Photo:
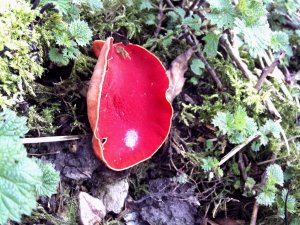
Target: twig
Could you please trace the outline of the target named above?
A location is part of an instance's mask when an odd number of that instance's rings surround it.
[[[257,220],[257,216],[259,207],[259,204],[258,204],[256,199],[253,207],[253,209],[251,219],[250,225],[256,225]],[[267,175],[266,171],[265,171],[262,176],[261,181],[261,185],[265,185],[267,179]],[[271,158],[270,164],[274,163],[276,159],[276,155],[274,153]]]
[[[195,0],[194,1],[189,8],[189,11],[192,11],[195,7],[196,6],[200,3],[200,0],[197,1]]]
[[[285,19],[286,19],[285,23],[285,27],[286,26],[293,29],[293,30],[297,30],[300,29],[300,26],[297,24],[293,23],[293,19],[289,16],[288,15],[284,15]]]
[[[259,203],[258,205],[257,201],[255,201],[252,212],[251,220],[250,225],[256,225],[257,217],[259,207]]]
[[[181,3],[180,4],[182,8],[184,8],[186,3],[187,3],[187,0],[181,0]]]
[[[239,154],[238,164],[240,172],[241,175],[243,180],[246,181],[247,179],[247,173],[244,160],[243,161],[243,156],[241,152]]]
[[[273,158],[260,162],[256,163],[257,166],[258,164],[258,166],[270,163],[272,163],[277,160],[286,158],[286,156],[282,156],[284,157],[277,157]]]
[[[281,90],[287,98],[288,100],[293,101],[293,97],[290,92],[288,88],[286,87],[285,82],[285,74],[277,67],[276,66],[273,72],[272,71],[272,75],[275,79],[276,77],[277,82],[281,82],[279,84]],[[274,59],[271,52],[268,53],[270,54],[265,54],[263,58],[266,62],[266,65],[270,66],[273,63]],[[265,79],[265,82],[269,81]]]
[[[295,135],[297,136],[294,136],[288,139],[289,143],[291,141],[295,141],[293,140],[300,138],[300,135]]]
[[[174,4],[170,1],[172,0],[166,0],[166,1],[171,8],[175,8]]]
[[[288,155],[290,155],[290,150],[289,143],[287,142],[289,142],[287,138],[286,134],[279,121],[276,121],[276,122],[280,129],[282,137],[283,137],[284,142],[286,146]]]
[[[269,74],[271,74],[280,62],[284,57],[285,56],[285,52],[283,50],[279,55],[271,64],[271,65],[263,69],[261,76],[259,78],[255,87],[258,91],[261,89],[263,82]]]
[[[287,194],[286,192],[285,201],[284,212],[285,218],[284,216],[285,225],[289,225],[288,220],[288,212],[287,205],[289,193],[289,189],[287,189]]]
[[[157,35],[159,35],[162,28],[162,23],[165,17],[164,16],[164,11],[163,0],[160,0],[159,7],[158,22],[158,23],[156,27],[156,31],[155,29],[154,36],[157,37],[159,36]]]
[[[251,142],[260,136],[258,135],[260,134],[255,134],[253,135],[248,138],[241,144],[232,149],[228,154],[223,157],[219,163],[219,167],[220,166],[223,164],[232,157],[238,152]]]
[[[225,89],[222,83],[216,74],[215,70],[212,68],[204,56],[201,51],[199,51],[199,50],[195,53],[198,58],[203,62],[205,66],[212,78],[215,82],[217,86],[217,87],[220,91],[224,91]]]
[[[24,144],[43,143],[52,142],[59,142],[64,141],[77,140],[83,137],[83,135],[71,135],[67,136],[58,136],[44,137],[26,138],[21,139],[21,142]]]
[[[254,78],[256,78],[256,76],[249,70],[247,66],[242,60],[239,56],[239,54],[238,49],[233,48],[233,47],[230,43],[228,39],[228,38],[227,34],[224,34],[220,39],[220,41],[223,45],[224,47],[227,51],[229,55],[233,60],[236,64],[237,66],[242,72],[247,79]]]
[[[191,34],[185,36],[185,38],[187,42],[190,46],[194,47],[196,51],[195,54],[204,64],[209,73],[216,84],[218,89],[222,91],[224,91],[224,87],[221,81],[216,74],[216,73],[212,67],[210,65],[202,53],[197,42],[196,38],[192,35],[194,39],[194,41],[191,37]],[[186,29],[185,27],[184,30]]]
[[[281,121],[282,118],[280,114],[273,103],[269,97],[265,99],[265,103],[267,107],[267,108],[272,115],[275,116],[276,120]]]

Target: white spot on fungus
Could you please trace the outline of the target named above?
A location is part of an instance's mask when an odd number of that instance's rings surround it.
[[[128,130],[126,133],[124,140],[126,146],[132,149],[136,146],[138,139],[138,135],[136,131],[132,129],[133,130]]]

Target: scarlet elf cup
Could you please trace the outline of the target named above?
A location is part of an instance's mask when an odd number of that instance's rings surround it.
[[[151,157],[160,147],[166,139],[170,130],[172,116],[173,112],[171,104],[166,97],[166,93],[169,86],[169,81],[164,67],[158,58],[142,47],[137,45],[131,44],[125,45],[121,43],[114,44],[112,38],[109,38],[105,41],[95,41],[93,44],[93,49],[98,59],[90,83],[87,96],[88,111],[88,115],[91,127],[93,131],[93,148],[96,155],[99,158],[110,168],[114,170],[123,170],[131,167]]]

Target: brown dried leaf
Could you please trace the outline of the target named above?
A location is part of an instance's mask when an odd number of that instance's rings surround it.
[[[194,52],[194,48],[189,48],[188,50],[175,58],[171,64],[171,65],[168,71],[167,70],[167,75],[169,79],[169,88],[166,95],[168,102],[172,102],[177,95],[181,93],[184,84],[186,79],[184,75],[188,68],[188,61]]]

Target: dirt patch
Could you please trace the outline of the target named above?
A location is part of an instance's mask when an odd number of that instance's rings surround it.
[[[200,222],[199,219],[196,219],[197,211],[199,204],[196,197],[195,190],[195,186],[188,184],[179,184],[171,179],[169,178],[158,178],[160,179],[151,180],[149,183],[149,194],[136,201],[129,202],[129,208],[132,210],[125,217],[126,225],[145,224],[155,225],[159,224],[164,225],[193,225]]]
[[[42,159],[54,164],[56,169],[60,172],[61,178],[64,179],[69,178],[75,180],[82,180],[91,178],[93,173],[102,163],[94,156],[91,144],[92,140],[91,136],[86,136],[79,140],[75,141],[48,143],[36,144],[30,146],[30,153],[36,156],[41,156]],[[37,150],[38,154],[34,151]]]

